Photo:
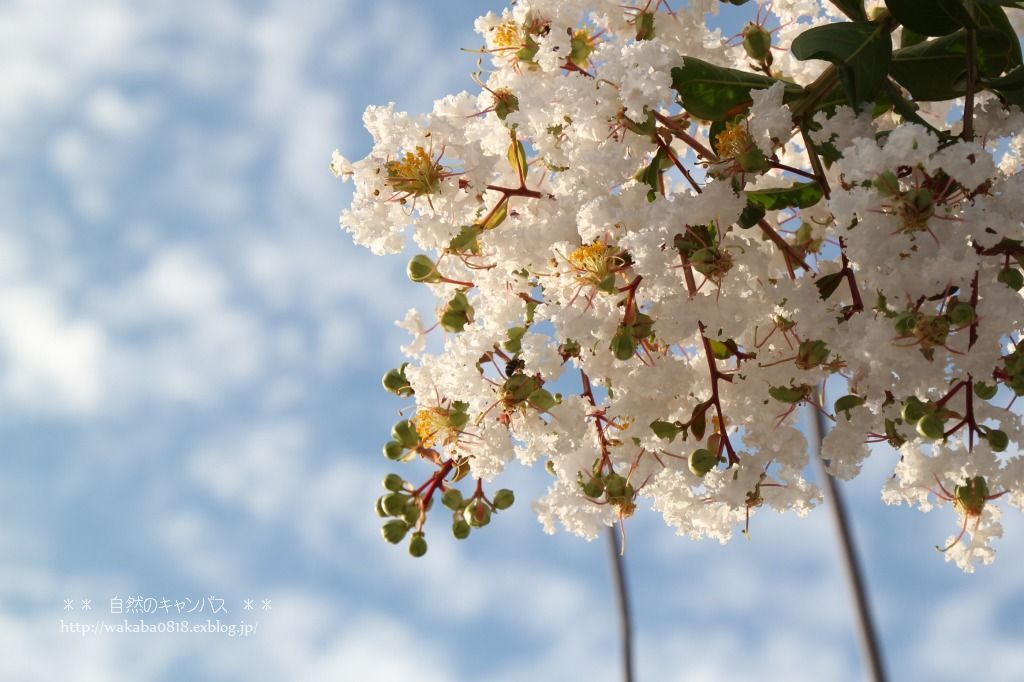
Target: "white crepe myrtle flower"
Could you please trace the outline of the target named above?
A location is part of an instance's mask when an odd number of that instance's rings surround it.
[[[511,461],[544,466],[552,478],[547,493],[532,505],[548,533],[560,527],[589,539],[651,507],[682,535],[727,541],[738,530],[755,538],[761,510],[806,515],[821,498],[806,476],[808,443],[797,427],[799,411],[818,410],[832,425],[822,451],[830,475],[850,480],[877,449],[896,449],[901,456],[881,495],[886,503],[954,510],[956,521],[936,548],[964,571],[992,561],[1003,511],[1024,506],[1024,429],[1012,401],[1023,393],[1024,255],[1023,92],[1009,70],[1023,68],[977,35],[982,72],[967,94],[954,72],[947,83],[915,69],[889,36],[914,17],[894,16],[876,2],[870,15],[853,22],[829,3],[788,0],[742,7],[706,0],[675,9],[662,0],[622,5],[611,0],[522,0],[502,13],[479,18],[481,63],[476,92],[444,96],[423,116],[372,106],[363,118],[374,144],[366,159],[350,161],[335,151],[330,170],[355,188],[341,225],[374,253],[393,253],[415,243],[407,275],[433,294],[433,320],[411,310],[399,325],[413,335],[402,349],[410,361],[384,375],[384,388],[414,402],[383,449],[386,457],[429,467],[425,481],[390,474],[377,506],[388,542],[410,539],[410,553],[423,554],[426,518],[450,512],[452,533],[461,540],[513,503],[513,491],[491,488]],[[744,32],[730,41],[703,25],[707,12],[747,12]],[[834,56],[828,38],[870,35],[863,55]],[[954,43],[937,36],[926,46],[928,55]],[[944,55],[943,68],[965,54]]]

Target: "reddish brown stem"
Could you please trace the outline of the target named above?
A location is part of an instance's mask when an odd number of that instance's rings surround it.
[[[718,418],[719,432],[728,455],[728,462],[729,466],[740,463],[740,459],[736,453],[726,431],[725,419],[720,399],[719,381],[722,376],[718,368],[708,339],[705,333],[706,327],[702,322],[698,322],[702,343],[710,374],[712,387],[712,393],[711,400]]]

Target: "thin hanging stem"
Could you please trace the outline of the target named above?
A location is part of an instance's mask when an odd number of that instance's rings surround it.
[[[617,596],[620,636],[620,642],[622,665],[622,682],[633,682],[633,649],[630,604],[619,535],[614,526],[608,526],[608,543],[612,575]]]
[[[840,547],[842,561],[854,606],[858,635],[866,669],[871,682],[886,682],[887,677],[884,669],[878,635],[874,626],[864,578],[852,536],[842,495],[833,478],[827,471],[825,461],[822,457],[822,444],[826,427],[823,412],[811,404],[808,411],[808,433],[812,455],[820,476],[826,505],[831,509],[831,515]]]

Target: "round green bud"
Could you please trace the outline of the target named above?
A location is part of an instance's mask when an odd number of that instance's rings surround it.
[[[442,504],[446,507],[454,511],[459,510],[463,504],[463,497],[460,491],[455,488],[449,488],[441,497]]]
[[[410,449],[416,447],[419,443],[419,436],[410,420],[402,420],[394,424],[391,434],[393,439],[398,442],[404,447]]]
[[[1024,275],[1016,268],[1009,267],[1001,269],[997,276],[998,281],[1015,290],[1020,290],[1024,285]]]
[[[984,436],[986,440],[987,440],[992,451],[997,452],[1002,452],[1007,448],[1009,441],[1007,434],[1001,430],[993,429],[987,432]]]
[[[414,394],[414,393],[404,372],[405,368],[408,363],[404,363],[400,367],[389,370],[382,378],[382,385],[387,391],[402,397],[408,397]]]
[[[452,525],[452,531],[455,538],[460,540],[465,539],[468,537],[471,531],[471,525],[462,519],[456,519]]]
[[[405,451],[405,449],[401,443],[394,440],[386,442],[383,448],[383,452],[386,457],[391,460],[397,460],[401,459]]]
[[[609,498],[619,498],[624,496],[627,484],[626,479],[622,476],[613,472],[604,477],[605,490]]]
[[[491,508],[479,498],[470,502],[463,512],[464,519],[471,527],[482,527],[489,523],[491,515]]]
[[[614,355],[618,360],[625,361],[631,359],[634,355],[636,351],[636,343],[631,326],[624,325],[619,327],[611,342],[610,347]]]
[[[743,31],[743,47],[747,54],[753,59],[757,61],[763,61],[770,53],[771,45],[772,41],[771,34],[756,24],[750,22]]]
[[[420,521],[421,511],[418,501],[410,499],[409,503],[406,504],[402,512],[402,516],[409,525],[415,525]]]
[[[383,506],[383,502],[384,496],[380,496],[382,497],[377,498],[375,505],[375,510],[378,516],[383,518],[389,516],[389,515]]]
[[[495,509],[500,511],[507,509],[513,505],[514,501],[514,494],[512,490],[506,489],[499,489],[494,496],[492,502]]]
[[[902,419],[909,424],[913,424],[917,422],[924,416],[926,411],[925,406],[918,398],[912,396],[907,399],[902,408],[901,413]]]
[[[691,453],[688,459],[688,465],[691,472],[698,477],[703,477],[718,465],[720,459],[717,454],[705,448],[700,448]]]
[[[405,483],[401,476],[390,472],[383,480],[383,484],[384,488],[392,492],[398,492],[402,491]]]
[[[440,281],[441,277],[437,270],[435,263],[427,256],[422,254],[418,254],[411,259],[407,266],[407,274],[409,279],[414,282],[419,282],[432,283]]]
[[[980,399],[989,400],[996,396],[997,392],[997,386],[993,385],[989,385],[982,382],[975,381],[974,386],[974,392]]]
[[[424,536],[424,532],[414,532],[409,543],[409,552],[412,557],[421,557],[426,554],[428,548]]]
[[[389,516],[398,516],[403,514],[406,504],[410,500],[409,496],[399,493],[392,493],[382,497],[382,506]]]
[[[975,320],[976,316],[974,307],[970,304],[965,302],[959,302],[950,307],[947,316],[951,324],[959,326],[969,324]]]
[[[740,167],[745,172],[749,172],[753,173],[765,171],[770,167],[768,160],[760,149],[756,147],[753,147],[748,150],[738,155],[736,160]]]
[[[936,413],[928,413],[922,417],[917,423],[916,430],[921,437],[931,440],[938,440],[944,436],[944,422]]]
[[[395,519],[387,522],[382,527],[382,537],[389,543],[396,544],[402,541],[408,531],[409,527],[405,521]]]
[[[603,494],[604,490],[603,481],[598,477],[592,477],[590,480],[583,484],[583,491],[586,496],[592,498],[598,498]]]

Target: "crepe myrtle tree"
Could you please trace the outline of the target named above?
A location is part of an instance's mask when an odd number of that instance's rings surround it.
[[[421,474],[391,473],[377,504],[385,539],[420,557],[427,551],[426,530],[441,525],[464,540],[514,503],[514,493],[495,484],[509,461],[545,465],[552,484],[533,506],[548,533],[560,526],[588,538],[633,516],[642,498],[682,535],[728,540],[737,529],[748,534],[762,508],[805,515],[822,497],[807,478],[808,443],[796,424],[799,405],[831,425],[821,453],[831,477],[850,480],[877,448],[894,448],[900,455],[881,499],[926,510],[947,505],[959,516],[935,548],[965,571],[992,561],[1003,508],[1024,508],[1024,428],[1011,404],[1024,390],[1021,289],[1024,284],[1024,70],[1020,42],[1024,2],[977,0],[690,1],[684,8],[659,0],[523,0],[475,22],[482,41],[476,91],[444,96],[422,117],[374,106],[363,117],[375,143],[368,157],[353,163],[336,151],[330,169],[356,188],[341,225],[376,255],[403,250],[409,227],[419,251],[408,263],[408,277],[434,294],[435,310],[409,313],[399,324],[411,333],[407,362],[385,374],[384,388],[410,403],[383,450],[391,461],[420,463]],[[744,13],[742,33],[729,38],[705,23],[716,12]]]

